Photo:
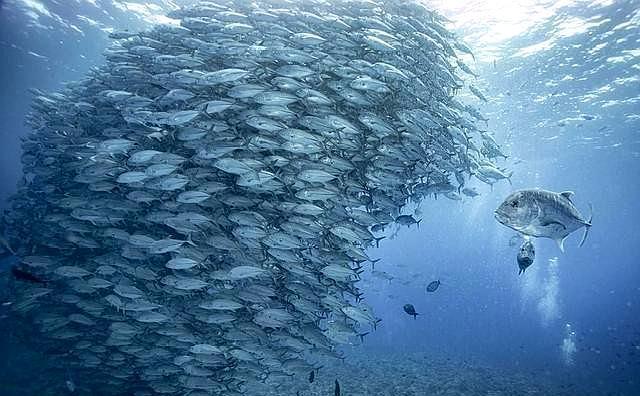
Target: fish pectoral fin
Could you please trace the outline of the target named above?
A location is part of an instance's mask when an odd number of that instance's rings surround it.
[[[562,195],[562,196],[570,201],[571,201],[571,197],[575,194],[573,191],[564,191],[558,194]]]
[[[558,221],[546,219],[542,219],[540,222],[540,225],[544,227],[550,226],[551,225],[555,225],[559,226],[562,230],[566,229],[566,226]]]

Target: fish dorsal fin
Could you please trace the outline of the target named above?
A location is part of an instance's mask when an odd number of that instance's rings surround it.
[[[571,201],[571,197],[575,194],[574,193],[573,191],[564,191],[559,194],[561,195],[570,201]]]

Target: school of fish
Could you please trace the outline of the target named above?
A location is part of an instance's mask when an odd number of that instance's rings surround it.
[[[342,358],[338,344],[358,342],[381,321],[363,301],[357,282],[369,257],[366,249],[379,243],[385,225],[420,223],[401,212],[404,204],[441,193],[455,199],[472,175],[489,184],[510,176],[496,167],[494,159],[504,156],[493,137],[481,128],[485,121],[476,109],[455,99],[473,73],[463,60],[471,50],[445,28],[446,20],[417,2],[365,0],[243,1],[203,2],[169,14],[180,23],[160,25],[146,32],[114,31],[104,64],[56,94],[34,91],[33,110],[28,119],[33,132],[23,140],[23,178],[3,220],[7,241],[19,259],[15,272],[29,274],[14,283],[13,319],[28,322],[41,334],[34,342],[57,356],[74,375],[74,389],[100,388],[104,394],[232,395],[304,394],[309,377],[326,357]]]

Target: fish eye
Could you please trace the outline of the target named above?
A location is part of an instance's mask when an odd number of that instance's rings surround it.
[[[519,205],[519,201],[517,200],[515,200],[511,202],[511,206],[515,208],[517,208]]]

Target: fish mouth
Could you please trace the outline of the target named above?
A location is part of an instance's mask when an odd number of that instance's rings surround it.
[[[502,213],[500,211],[496,210],[495,212],[494,210],[494,217],[499,223],[504,224],[508,221],[507,220],[506,216]]]

